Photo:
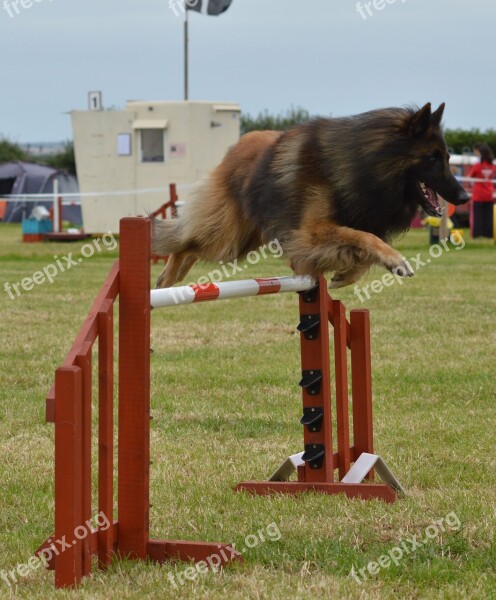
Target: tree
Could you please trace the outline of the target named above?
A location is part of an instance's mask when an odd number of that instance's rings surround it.
[[[307,110],[300,107],[292,107],[284,114],[272,115],[266,110],[259,113],[255,118],[248,114],[241,114],[241,133],[242,135],[248,132],[258,130],[285,130],[301,123],[309,121],[311,117]]]
[[[4,138],[0,138],[0,163],[3,163],[13,161],[24,161],[28,159],[27,155],[23,149],[19,145]]]
[[[311,119],[311,115],[307,110],[300,107],[292,107],[284,113],[277,115],[270,114],[267,109],[261,112],[257,116],[253,116],[246,114],[241,114],[241,134],[256,130],[285,130],[301,123],[307,122]],[[452,153],[460,154],[468,152],[472,152],[473,145],[477,142],[483,142],[489,145],[496,156],[496,129],[490,129],[483,131],[475,128],[468,130],[458,128],[456,129],[446,129],[444,133],[449,148]]]
[[[53,168],[64,170],[71,174],[76,175],[76,167],[74,149],[74,145],[72,141],[66,141],[62,151],[54,155],[42,158],[44,163]]]
[[[482,132],[478,129],[464,130],[459,128],[457,129],[447,129],[445,132],[446,141],[448,146],[453,153],[461,154],[465,152],[472,152],[473,145],[478,142],[483,142],[489,145],[496,155],[496,130],[490,129]]]

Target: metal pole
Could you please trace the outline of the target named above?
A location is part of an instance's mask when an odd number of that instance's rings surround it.
[[[185,10],[184,33],[184,99],[186,102],[189,98],[189,81],[188,83],[189,75],[189,60],[188,47],[189,43],[188,30],[188,8],[186,5]]]
[[[53,181],[53,222],[52,226],[53,232],[60,232],[60,207],[58,201],[59,187],[59,183],[56,177]]]
[[[448,236],[448,208],[447,203],[444,199],[440,199],[440,203],[442,211],[442,214],[440,222],[439,233],[439,241],[445,240]]]

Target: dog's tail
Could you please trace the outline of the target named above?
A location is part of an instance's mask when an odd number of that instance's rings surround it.
[[[182,232],[182,224],[181,219],[175,219],[159,220],[153,217],[152,222],[152,252],[161,256],[165,256],[178,253],[184,250],[186,245],[183,239]]]

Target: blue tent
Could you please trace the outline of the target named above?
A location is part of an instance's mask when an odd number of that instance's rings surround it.
[[[79,190],[76,178],[68,173],[50,167],[37,164],[17,161],[0,164],[0,199],[7,199],[7,207],[3,218],[3,222],[19,222],[24,218],[28,218],[32,210],[36,206],[42,205],[48,208],[52,207],[52,201],[48,200],[19,199],[8,201],[10,195],[14,195],[46,193],[52,193],[54,180],[58,180],[58,187],[61,198],[66,193],[77,193]],[[63,205],[63,219],[78,225],[82,225],[81,208],[78,198],[71,198],[71,205]]]

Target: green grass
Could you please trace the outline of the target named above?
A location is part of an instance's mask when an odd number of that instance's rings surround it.
[[[15,592],[22,598],[238,598],[496,598],[494,496],[496,487],[494,437],[496,406],[494,367],[496,296],[496,249],[491,241],[475,241],[458,251],[453,248],[418,271],[416,277],[392,286],[361,304],[350,287],[333,294],[350,308],[365,307],[371,309],[373,370],[375,445],[409,493],[393,505],[308,494],[296,497],[252,497],[231,491],[238,480],[264,479],[287,455],[301,450],[299,367],[299,341],[295,333],[298,315],[297,300],[292,294],[156,310],[152,314],[152,405],[151,530],[153,537],[231,542],[241,549],[246,537],[275,522],[281,533],[280,541],[267,541],[246,552],[244,564],[187,581],[175,591],[167,575],[182,573],[186,565],[115,562],[107,573],[94,572],[77,591],[53,592],[53,574],[39,570],[20,580]],[[53,532],[53,426],[44,422],[44,398],[53,381],[54,369],[62,362],[118,251],[104,251],[11,301],[3,288],[4,282],[17,282],[71,251],[77,260],[81,244],[22,244],[19,226],[1,225],[0,229],[1,341],[2,384],[0,388],[0,569],[8,570],[27,561],[39,544]],[[353,565],[358,570],[413,536],[424,537],[428,525],[454,511],[462,523],[459,531],[448,530],[360,585],[348,576]],[[413,231],[395,244],[409,257],[421,253],[423,260],[429,257],[426,232]],[[290,273],[282,261],[270,259],[248,269],[244,276],[270,276]],[[373,270],[359,285],[383,277],[382,270]],[[9,588],[0,579],[0,598],[9,598]],[[201,265],[192,274],[193,280],[211,269]]]

